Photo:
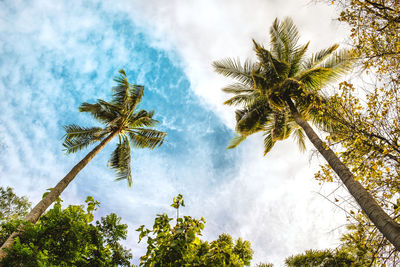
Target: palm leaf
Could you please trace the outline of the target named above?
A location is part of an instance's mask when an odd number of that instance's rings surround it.
[[[275,142],[272,137],[272,128],[270,123],[268,126],[264,128],[264,135],[263,133],[264,139],[264,156],[272,149],[275,143]]]
[[[312,54],[312,55],[309,59],[304,62],[303,66],[305,70],[311,69],[315,67],[316,67],[333,53],[339,46],[338,44],[333,44],[333,45],[326,49],[321,50],[316,53]]]
[[[239,59],[233,60],[235,59],[228,58],[227,59],[223,59],[218,61],[214,61],[212,65],[214,66],[215,71],[227,77],[230,77],[239,81],[244,84],[252,86],[252,80],[251,75],[252,71],[255,66],[254,65],[250,60],[246,60],[242,67],[242,65]]]
[[[141,101],[144,95],[144,86],[138,85],[131,85],[130,88],[129,109],[128,107],[129,110],[134,110],[136,107]]]
[[[242,105],[249,105],[254,102],[254,99],[258,96],[256,96],[252,94],[239,94],[241,95],[237,95],[229,99],[224,102],[225,105],[233,106]]]
[[[288,76],[289,77],[293,77],[300,71],[302,66],[303,58],[308,48],[310,42],[308,42],[308,43],[296,49],[291,57],[290,62],[290,70]]]
[[[223,89],[225,92],[235,94],[224,103],[230,105],[242,105],[242,109],[236,110],[236,131],[238,135],[233,138],[228,148],[236,147],[248,136],[259,131],[264,131],[264,154],[269,153],[276,141],[286,139],[291,135],[296,139],[301,151],[305,149],[305,136],[303,131],[295,122],[289,111],[287,101],[290,99],[305,120],[312,120],[315,124],[323,129],[330,129],[336,126],[329,122],[329,118],[320,112],[326,113],[325,106],[327,100],[321,93],[321,88],[330,82],[335,80],[348,71],[352,63],[346,50],[337,51],[338,45],[333,45],[312,55],[309,60],[304,59],[309,43],[301,46],[297,44],[299,40],[298,30],[290,18],[286,18],[282,22],[276,19],[270,29],[271,41],[270,51],[253,40],[254,47],[258,61],[241,67],[240,60],[225,59],[213,63],[215,69],[218,73],[240,81]]]
[[[128,133],[130,139],[133,146],[139,148],[148,148],[153,149],[158,146],[161,146],[164,141],[166,134],[166,132],[159,131],[152,129],[136,128],[138,129],[129,130]]]
[[[149,111],[141,110],[136,113],[132,114],[128,121],[128,124],[129,128],[146,127],[153,127],[160,122],[152,118],[154,114],[154,111]]]
[[[297,28],[294,24],[292,19],[286,18],[281,22],[276,18],[271,28],[270,27],[271,47],[271,53],[279,60],[288,62],[290,61],[290,57],[296,49],[297,43],[299,39],[299,34]]]
[[[98,141],[100,139],[94,137],[88,136],[79,136],[81,137],[76,137],[68,139],[65,139],[64,143],[63,141],[63,145],[67,154],[74,153]]]
[[[96,127],[82,127],[75,124],[71,124],[73,125],[67,125],[62,127],[65,129],[66,133],[64,136],[65,140],[68,140],[76,138],[97,138],[97,140],[101,140],[101,138],[108,132],[103,129],[104,128]]]
[[[346,73],[350,70],[354,62],[354,59],[352,59],[349,53],[349,51],[343,49],[338,51],[333,54],[322,63],[320,64],[322,68],[327,68],[331,69],[331,72],[324,82],[324,85],[329,82],[336,80]]]
[[[303,129],[296,125],[293,128],[293,136],[295,140],[296,140],[300,151],[303,152],[306,150],[305,141],[306,138]]]
[[[235,136],[231,139],[227,148],[228,149],[232,149],[236,147],[243,141],[247,138],[246,137],[245,135],[237,135]]]
[[[128,182],[128,186],[130,187],[132,186],[131,165],[131,157],[129,141],[125,135],[122,135],[122,142],[120,141],[115,150],[114,150],[108,163],[108,166],[116,171],[116,179],[117,181],[122,180],[127,180]]]
[[[112,102],[116,104],[116,105],[123,106],[127,101],[130,95],[130,88],[131,86],[128,80],[124,70],[119,70],[120,76],[115,77],[114,80],[118,84],[112,88],[113,92],[114,92]]]
[[[254,89],[253,88],[246,85],[247,84],[239,83],[236,83],[229,85],[221,89],[226,93],[238,94],[249,93],[253,93],[254,91]]]
[[[332,71],[330,68],[317,67],[303,72],[299,74],[300,75],[295,78],[303,84],[305,89],[312,91],[314,90],[318,90],[324,85],[326,80],[328,80],[330,76]]]
[[[86,102],[82,103],[78,110],[81,112],[87,112],[91,114],[94,118],[106,124],[112,121],[117,117],[119,116],[119,114],[115,106],[110,103],[107,102],[99,99],[97,103],[93,104],[87,103]]]

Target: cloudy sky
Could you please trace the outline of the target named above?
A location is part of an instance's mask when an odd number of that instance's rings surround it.
[[[115,143],[109,144],[78,176],[62,195],[65,204],[81,204],[89,194],[102,203],[97,216],[115,212],[129,225],[129,234],[126,246],[131,247],[136,261],[144,252],[144,244],[137,244],[138,237],[134,229],[143,224],[151,226],[156,214],[165,212],[171,216],[175,213],[170,206],[171,199],[179,193],[184,195],[186,206],[182,214],[206,218],[205,239],[212,240],[224,232],[250,241],[255,252],[253,264],[263,261],[281,266],[285,257],[312,248],[336,247],[346,217],[318,193],[327,194],[335,187],[317,185],[312,176],[323,159],[313,156],[310,145],[307,153],[300,154],[292,140],[277,144],[268,156],[263,157],[262,136],[253,136],[235,150],[224,149],[234,133],[233,110],[221,104],[228,97],[219,90],[230,81],[215,74],[211,67],[212,61],[227,57],[252,58],[251,38],[264,43],[269,43],[268,30],[275,18],[292,17],[299,28],[303,42],[311,40],[311,51],[345,41],[345,29],[335,21],[335,11],[329,5],[316,5],[307,0],[195,0],[174,0],[164,1],[146,0],[92,1],[2,0],[0,4],[0,149],[0,186],[12,186],[19,195],[27,195],[33,203],[37,202],[46,189],[54,186],[88,151],[82,151],[73,155],[65,155],[62,149],[63,125],[74,123],[84,126],[97,125],[87,114],[80,114],[77,109],[82,102],[94,102],[97,98],[109,100],[114,77],[120,68],[124,68],[130,81],[147,87],[141,108],[157,111],[155,117],[161,122],[159,128],[168,132],[167,143],[155,150],[133,150],[133,188],[128,188],[126,182],[115,182],[113,172],[105,166]]]

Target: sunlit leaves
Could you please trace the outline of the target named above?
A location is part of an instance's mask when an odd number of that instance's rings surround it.
[[[363,59],[364,68],[370,68],[377,71],[382,78],[389,80],[399,81],[400,76],[398,71],[398,67],[400,62],[400,36],[398,31],[400,24],[399,14],[400,12],[400,2],[397,0],[386,0],[384,1],[370,0],[348,1],[342,0],[338,0],[334,2],[342,9],[339,20],[343,21],[349,25],[351,29],[350,37],[352,38],[355,56]]]
[[[304,253],[288,257],[285,261],[286,266],[290,267],[305,266],[319,266],[323,267],[334,266],[350,266],[357,267],[368,266],[366,262],[361,262],[361,259],[351,251],[339,250],[308,250],[304,252]]]
[[[399,218],[400,210],[394,209],[392,203],[396,203],[400,189],[398,179],[400,163],[400,152],[398,140],[400,133],[399,120],[400,114],[397,108],[400,102],[397,96],[398,87],[393,84],[381,90],[377,87],[366,94],[366,104],[362,103],[357,97],[354,86],[345,82],[340,85],[340,91],[330,99],[325,106],[331,119],[337,123],[326,140],[332,145],[339,144],[339,156],[348,165],[358,181],[362,183],[376,199],[384,210],[394,218]],[[364,247],[369,245],[371,249],[376,250],[375,261],[383,263],[386,259],[392,261],[398,259],[398,253],[393,253],[393,248],[388,242],[369,222],[364,215],[348,217],[354,226],[348,234],[344,235],[344,239],[350,246],[350,240],[356,240],[359,236],[363,236]],[[325,165],[316,176],[319,180],[330,182],[334,181],[335,174]]]

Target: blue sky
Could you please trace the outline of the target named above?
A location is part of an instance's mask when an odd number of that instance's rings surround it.
[[[157,213],[166,212],[172,216],[174,211],[169,207],[172,197],[182,192],[187,204],[184,214],[205,218],[207,222],[204,239],[214,239],[221,233],[226,232],[251,241],[255,251],[254,262],[267,261],[280,265],[285,257],[309,248],[323,248],[337,244],[338,230],[330,231],[344,223],[344,216],[316,193],[330,188],[321,188],[313,179],[313,174],[320,161],[316,159],[310,160],[311,153],[300,154],[291,141],[276,146],[267,157],[262,157],[262,140],[260,136],[253,137],[236,150],[225,149],[233,133],[233,110],[221,105],[225,97],[219,89],[229,81],[212,73],[211,62],[224,57],[251,57],[251,37],[266,43],[268,27],[276,16],[293,16],[306,41],[313,40],[312,49],[325,47],[334,42],[343,40],[343,30],[333,21],[334,13],[329,7],[312,5],[305,1],[249,1],[189,1],[40,1],[6,0],[0,2],[0,130],[0,185],[13,187],[19,195],[27,195],[34,204],[47,188],[54,186],[88,151],[66,156],[62,150],[63,125],[74,123],[84,126],[97,125],[88,115],[78,113],[78,107],[83,102],[94,102],[97,98],[109,100],[114,77],[120,68],[124,68],[130,81],[147,87],[141,108],[157,111],[155,116],[160,122],[159,129],[167,131],[167,141],[162,147],[154,150],[133,150],[133,188],[127,188],[126,182],[114,182],[113,172],[105,167],[114,143],[102,151],[77,177],[62,196],[66,204],[82,203],[88,194],[103,203],[98,216],[115,211],[129,226],[129,235],[126,245],[131,247],[136,260],[144,251],[143,244],[137,244],[136,228],[143,224],[150,226]]]

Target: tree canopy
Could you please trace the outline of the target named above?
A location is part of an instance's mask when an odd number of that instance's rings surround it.
[[[143,238],[147,238],[147,251],[145,255],[140,258],[140,266],[147,266],[151,267],[162,266],[197,266],[201,267],[212,266],[250,266],[250,262],[252,258],[253,252],[249,241],[244,241],[239,237],[235,242],[229,234],[223,234],[219,235],[218,239],[210,242],[200,240],[201,232],[204,228],[205,222],[204,218],[196,219],[189,216],[177,217],[175,225],[172,225],[173,218],[164,213],[156,216],[152,230],[143,225],[136,230],[139,232],[139,243]],[[182,195],[178,195],[174,200],[171,206],[178,210],[184,204]]]
[[[30,205],[29,201],[28,201],[27,197],[19,197],[16,195],[11,187],[4,188],[0,186],[0,222],[7,221],[11,219],[19,219],[25,216],[28,212]]]
[[[91,197],[87,197],[86,201],[86,205],[70,205],[66,208],[62,208],[60,199],[54,204],[53,208],[46,212],[35,225],[25,221],[25,230],[16,240],[12,248],[8,250],[8,255],[1,263],[5,266],[108,266],[131,266],[130,260],[133,258],[131,252],[123,247],[120,242],[126,239],[127,233],[127,225],[121,223],[121,219],[114,213],[107,215],[94,223],[94,211],[98,208],[100,203],[96,201]],[[9,234],[16,230],[21,221],[10,217],[0,224],[0,245],[6,240]]]

